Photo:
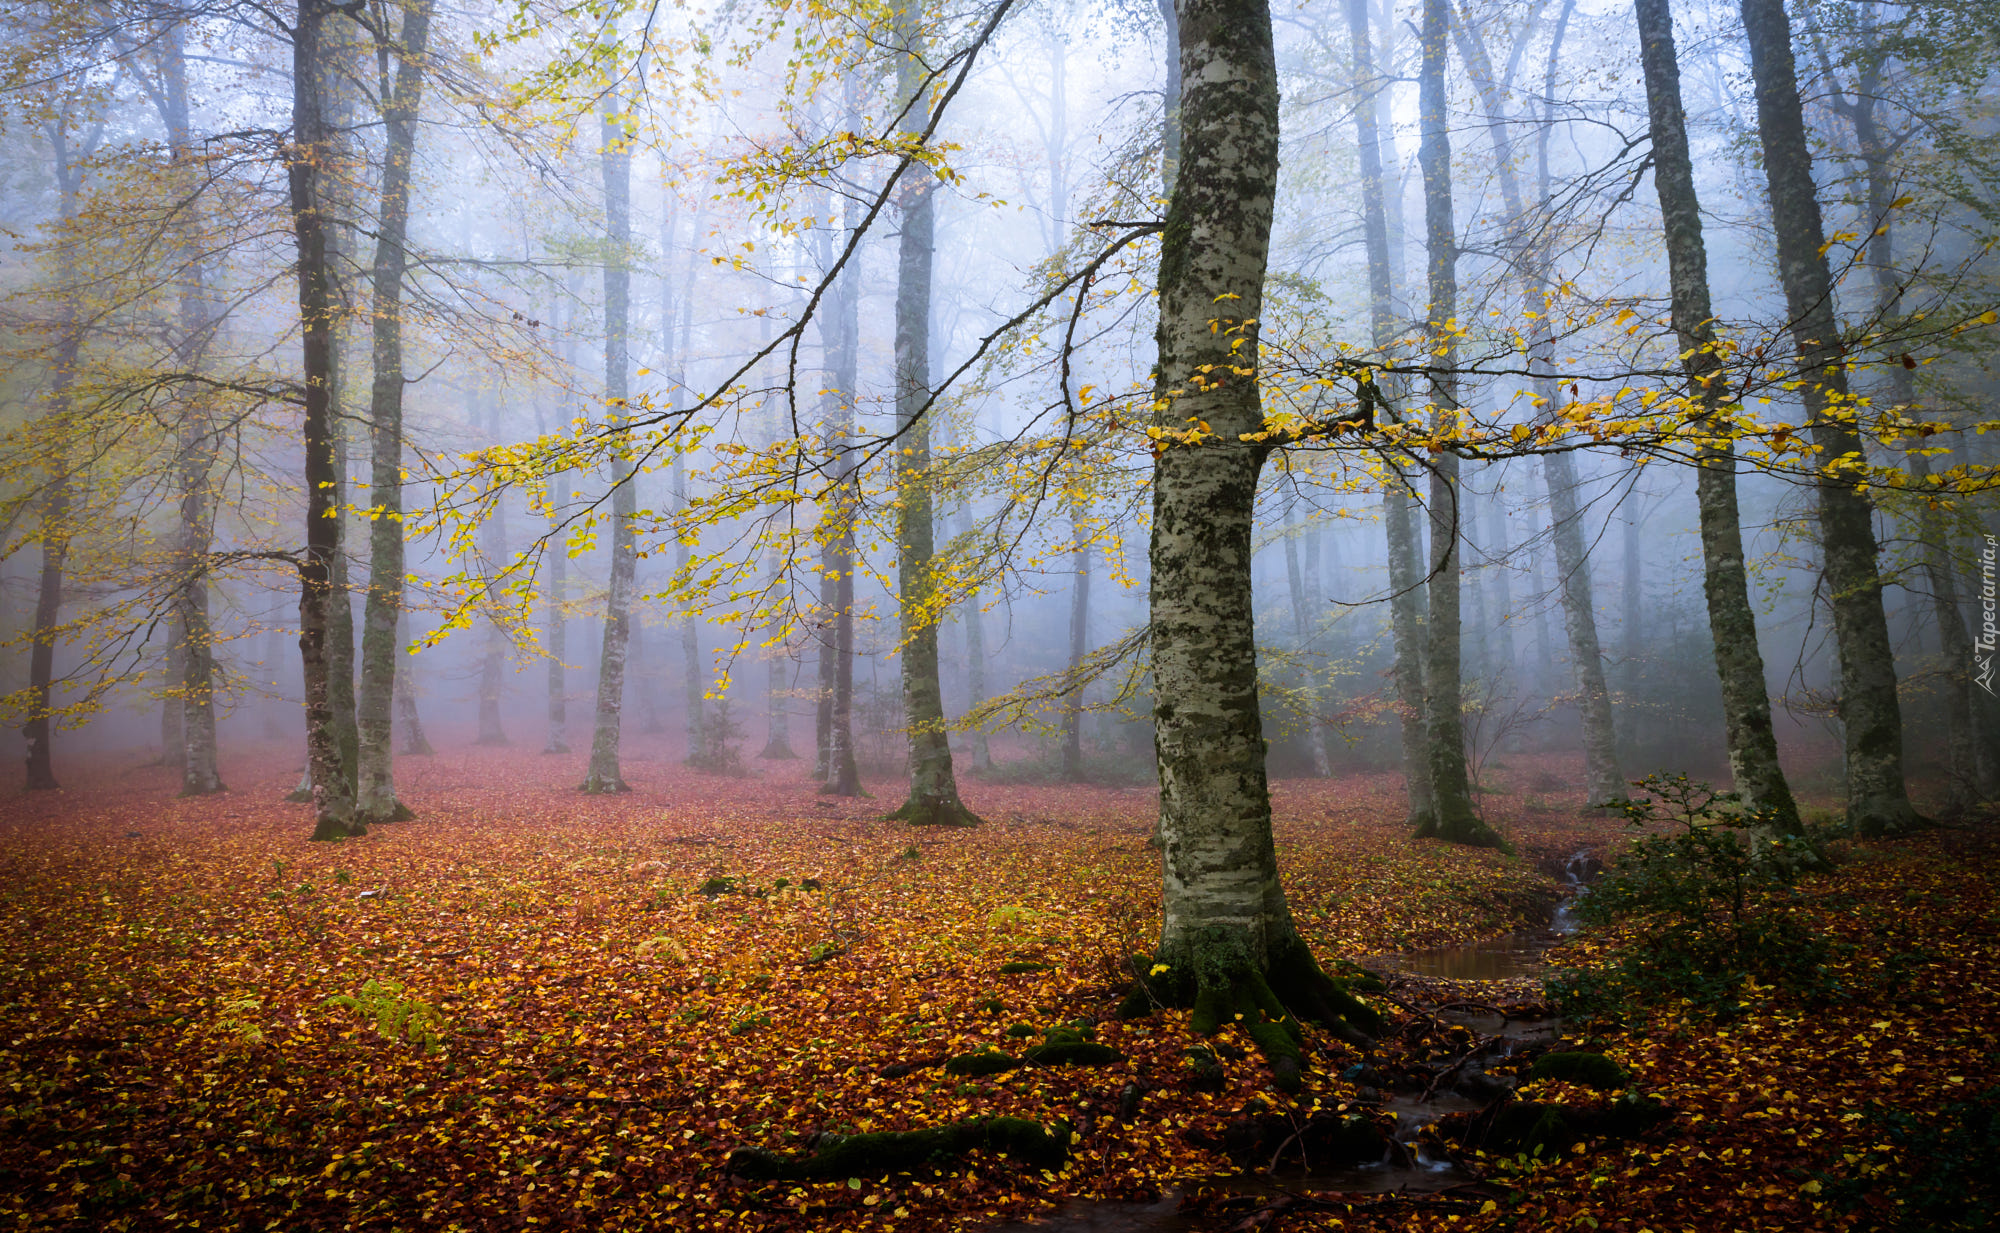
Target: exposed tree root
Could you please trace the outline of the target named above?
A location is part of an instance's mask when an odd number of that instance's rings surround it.
[[[955,798],[926,798],[913,795],[905,804],[885,817],[884,821],[901,821],[916,826],[967,827],[982,825],[983,820],[974,814]]]
[[[1239,1027],[1260,1047],[1281,1090],[1298,1087],[1303,1065],[1301,1020],[1315,1022],[1349,1042],[1366,1045],[1385,1028],[1381,1015],[1320,969],[1306,945],[1294,935],[1274,944],[1267,965],[1260,969],[1236,935],[1213,929],[1201,940],[1164,950],[1156,963],[1135,957],[1132,969],[1137,982],[1119,1010],[1122,1017],[1142,1016],[1156,1006],[1192,1007],[1191,1027],[1201,1035],[1212,1035],[1227,1023]]]
[[[1029,1165],[1044,1169],[1060,1167],[1068,1158],[1071,1127],[1060,1121],[1049,1127],[1015,1117],[973,1118],[932,1129],[821,1137],[812,1155],[787,1155],[756,1147],[739,1148],[729,1155],[727,1167],[731,1174],[753,1180],[805,1180],[871,1175],[905,1171],[951,1160],[977,1150],[1000,1152]]]

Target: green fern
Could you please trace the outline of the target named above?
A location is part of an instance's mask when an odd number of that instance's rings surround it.
[[[405,1040],[429,1053],[438,1050],[443,1020],[436,1008],[418,998],[405,996],[404,984],[394,980],[369,978],[356,995],[336,995],[327,999],[323,1005],[347,1009],[374,1021],[377,1033],[387,1040]]]

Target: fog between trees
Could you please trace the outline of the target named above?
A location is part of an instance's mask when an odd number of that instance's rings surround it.
[[[5,693],[29,787],[55,787],[84,749],[148,749],[181,768],[187,793],[218,791],[217,748],[266,740],[297,751],[322,836],[396,818],[397,760],[475,742],[576,757],[586,792],[621,790],[635,735],[720,775],[798,756],[837,792],[906,774],[909,822],[976,823],[958,785],[978,776],[1159,781],[1171,886],[1210,825],[1220,852],[1269,824],[1264,778],[1404,768],[1414,827],[1465,843],[1505,843],[1478,816],[1483,773],[1514,753],[1573,753],[1594,801],[1662,767],[1729,782],[1788,828],[1797,794],[1843,796],[1862,830],[1908,830],[1995,792],[1992,690],[1992,18],[1978,4],[1322,3],[1275,13],[1239,0],[868,9],[304,4],[281,15],[232,4],[20,4],[6,14],[4,483]]]

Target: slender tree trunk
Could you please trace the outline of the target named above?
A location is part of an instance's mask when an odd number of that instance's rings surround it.
[[[1821,461],[1815,479],[1825,574],[1829,585],[1840,680],[1839,710],[1845,732],[1849,824],[1860,834],[1874,836],[1905,833],[1926,824],[1909,802],[1904,777],[1901,718],[1894,661],[1883,604],[1871,504],[1857,487],[1866,458],[1847,384],[1843,340],[1834,317],[1833,289],[1793,58],[1790,23],[1781,0],[1742,0],[1741,9],[1750,50],[1762,151],[1778,255],[1810,431]]]
[[[1374,1028],[1375,1016],[1325,977],[1297,932],[1280,881],[1273,842],[1260,713],[1252,583],[1252,530],[1257,484],[1267,447],[1242,438],[1261,429],[1264,413],[1253,367],[1277,179],[1279,107],[1269,11],[1263,0],[1180,0],[1183,149],[1164,231],[1158,280],[1160,382],[1167,395],[1153,422],[1172,431],[1196,421],[1213,427],[1213,438],[1198,445],[1165,444],[1154,461],[1150,596],[1164,897],[1163,934],[1147,986],[1162,1001],[1194,1007],[1194,1027],[1205,1034],[1237,1022],[1261,1045],[1282,1085],[1296,1084],[1301,1058],[1294,1016]]]
[[[395,795],[392,709],[401,640],[398,635],[406,568],[402,492],[403,393],[404,387],[401,309],[414,153],[432,0],[414,0],[404,9],[398,43],[380,60],[385,140],[372,288],[371,485],[369,586],[364,608],[360,694],[357,703],[359,762],[356,812],[366,823],[388,822],[412,816]],[[387,70],[391,56],[397,65],[393,83]]]
[[[1932,614],[1939,628],[1946,736],[1947,806],[1957,813],[2000,791],[2000,762],[1992,752],[1981,759],[1982,740],[1980,731],[1972,680],[1975,651],[1958,602],[1958,587],[1942,512],[1925,503],[1915,518],[1922,566],[1930,591]],[[1896,266],[1896,196],[1891,149],[1880,131],[1876,108],[1881,95],[1879,61],[1870,59],[1850,103],[1835,106],[1852,120],[1866,176],[1868,219],[1874,229],[1867,246],[1867,260],[1875,291],[1875,315],[1880,328],[1893,329],[1901,324],[1903,284]],[[1889,404],[1915,416],[1919,411],[1913,371],[1899,363],[1886,365]],[[1920,435],[1907,441],[1906,468],[1920,491],[1933,472]]]
[[[1301,686],[1308,701],[1304,717],[1306,741],[1313,759],[1315,775],[1324,778],[1331,774],[1330,756],[1324,742],[1324,733],[1319,720],[1319,699],[1313,672],[1304,667],[1304,656],[1308,654],[1311,641],[1313,621],[1300,559],[1297,525],[1292,510],[1286,512],[1284,546],[1289,598],[1292,616],[1295,652],[1302,657],[1300,663]]]
[[[610,571],[590,765],[582,790],[588,793],[610,793],[630,790],[620,774],[620,727],[636,558],[633,522],[637,511],[632,466],[622,447],[612,461],[613,525]],[[629,130],[620,113],[622,104],[614,93],[607,101],[601,125],[602,157],[608,248],[604,270],[606,402],[610,416],[622,421],[626,414],[629,376],[628,333],[631,231]]]
[[[767,629],[767,639],[773,644],[766,648],[766,701],[767,740],[758,757],[769,760],[790,760],[798,757],[789,744],[789,728],[787,668],[792,659],[783,636],[783,617],[778,615]],[[782,565],[778,548],[774,544],[766,550],[767,593],[774,596],[781,579]]]
[[[511,641],[503,619],[504,595],[500,587],[490,580],[486,587],[486,611],[477,698],[477,734],[475,743],[481,747],[502,748],[510,746],[503,717],[505,677]],[[505,567],[510,551],[506,512],[506,493],[497,493],[493,509],[482,531],[482,552],[489,574],[496,575]],[[501,417],[496,403],[490,420],[492,440],[501,440]]]
[[[184,392],[178,400],[176,466],[180,521],[169,651],[169,694],[163,706],[163,762],[182,776],[182,796],[206,795],[225,790],[219,774],[213,695],[214,668],[206,565],[214,531],[209,485],[217,450],[206,391]],[[181,195],[176,363],[182,372],[195,373],[202,368],[215,317],[207,290],[197,154],[193,142],[187,89],[183,23],[171,22],[160,39],[160,88],[155,97],[167,135],[175,191]]]
[[[1077,783],[1085,780],[1081,730],[1083,687],[1079,678],[1088,646],[1091,557],[1087,528],[1078,517],[1072,521],[1072,536],[1076,542],[1071,554],[1072,585],[1069,624],[1069,647],[1068,666],[1073,685],[1063,701],[1061,776],[1065,782]]]
[[[1590,576],[1581,524],[1574,465],[1566,455],[1548,455],[1545,464],[1554,520],[1554,536],[1566,627],[1578,687],[1586,769],[1586,793],[1590,805],[1601,805],[1625,796],[1625,783],[1617,764],[1614,718],[1591,597]],[[1504,208],[1508,214],[1508,242],[1522,268],[1521,293],[1524,311],[1535,313],[1531,357],[1536,394],[1550,408],[1560,404],[1560,391],[1551,366],[1553,336],[1547,325],[1547,273],[1541,256],[1528,234],[1526,204],[1514,166],[1516,154],[1503,98],[1483,43],[1462,20],[1454,26],[1472,78],[1487,113]],[[1553,117],[1544,115],[1538,137],[1538,197],[1545,207],[1550,193],[1545,144]],[[1574,3],[1565,3],[1551,49],[1544,93],[1552,92],[1564,29]]]
[[[928,420],[923,409],[929,397],[929,320],[932,284],[934,205],[928,172],[915,165],[900,188],[902,217],[895,328],[895,393],[902,451],[897,460],[898,516],[898,586],[904,707],[910,747],[910,789],[908,799],[891,817],[919,825],[967,825],[979,821],[959,800],[944,714],[938,670],[938,615],[934,602],[934,525]],[[920,0],[902,0],[897,11],[900,98],[911,99],[923,86]],[[904,116],[903,133],[914,138],[928,125],[928,102],[917,97]]]
[[[1644,638],[1643,559],[1639,512],[1633,508],[1623,521],[1621,561],[1623,572],[1622,586],[1621,657],[1625,665],[1625,687],[1629,692],[1634,686],[1636,666],[1643,653]],[[1635,502],[1639,499],[1636,490],[1628,500]]]
[[[567,625],[566,618],[568,553],[561,543],[554,540],[561,516],[552,506],[549,516],[552,549],[547,555],[550,568],[549,580],[544,597],[544,639],[547,651],[547,733],[542,753],[550,755],[566,754],[571,751],[567,739]]]
[[[300,562],[302,655],[315,840],[335,840],[366,832],[355,813],[352,786],[341,758],[332,705],[333,681],[329,639],[334,596],[333,566],[341,550],[335,413],[335,306],[327,238],[327,203],[322,188],[322,164],[331,148],[320,77],[325,23],[332,10],[329,0],[300,0],[293,38],[293,143],[287,152],[289,201],[298,254],[299,302],[303,364],[306,513],[305,549]]]
[[[1460,603],[1462,496],[1459,457],[1447,448],[1431,461],[1428,499],[1431,543],[1425,662],[1426,714],[1433,807],[1415,834],[1463,844],[1502,847],[1505,841],[1478,817],[1472,799],[1465,749],[1462,700]],[[1447,116],[1448,94],[1446,80],[1450,15],[1448,0],[1424,0],[1420,84],[1421,141],[1419,155],[1425,189],[1429,284],[1428,324],[1435,361],[1430,393],[1437,430],[1450,433],[1458,425],[1459,407],[1455,376],[1457,316],[1456,243]]]
[[[1516,650],[1511,587],[1511,552],[1507,532],[1507,517],[1499,484],[1496,480],[1494,496],[1486,503],[1488,572],[1494,610],[1491,632],[1494,650],[1494,660],[1501,674],[1513,674],[1519,687],[1519,675],[1516,665]]]
[[[1398,696],[1409,825],[1420,828],[1436,813],[1430,781],[1423,657],[1425,587],[1412,512],[1412,493],[1399,475],[1384,486],[1382,511],[1387,542],[1392,634],[1395,651],[1394,677]],[[1378,351],[1389,347],[1397,333],[1391,232],[1377,99],[1384,92],[1372,54],[1368,0],[1345,0],[1350,32],[1357,99],[1355,109],[1363,199],[1363,220],[1370,292],[1371,338]],[[1372,378],[1368,395],[1375,395]]]
[[[961,607],[961,618],[965,632],[967,651],[968,710],[976,710],[989,697],[989,690],[982,602],[977,589],[969,592]],[[981,725],[968,728],[966,736],[973,768],[977,770],[991,769],[993,763],[988,734]],[[970,510],[962,507],[961,513],[967,533],[971,528]]]
[[[1544,462],[1553,523],[1552,530],[1559,587],[1578,692],[1583,731],[1587,804],[1601,806],[1625,796],[1625,784],[1617,764],[1613,715],[1593,606],[1591,572],[1585,546],[1574,461],[1569,453],[1546,454]]]
[[[408,646],[407,610],[402,615],[396,631],[398,664],[395,680],[396,723],[402,734],[398,753],[404,756],[434,756],[434,751],[423,730],[418,709],[416,684]]]
[[[67,458],[55,458],[40,506],[40,565],[29,670],[31,700],[23,730],[26,747],[26,790],[59,790],[53,770],[52,736],[56,724],[52,713],[54,664],[70,530],[71,485]],[[81,332],[73,300],[66,298],[62,305],[49,378],[46,416],[57,423],[71,415],[72,389],[81,351]],[[73,161],[63,116],[59,116],[48,125],[63,220],[67,223],[76,217],[82,172]],[[64,287],[75,287],[75,275],[65,257],[61,276]]]

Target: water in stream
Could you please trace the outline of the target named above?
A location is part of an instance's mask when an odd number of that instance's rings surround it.
[[[1339,1169],[1246,1174],[1206,1179],[1198,1183],[1205,1189],[1274,1198],[1286,1193],[1420,1193],[1441,1191],[1476,1179],[1449,1161],[1430,1161],[1417,1139],[1422,1128],[1449,1114],[1482,1108],[1482,1100],[1442,1091],[1426,1100],[1413,1093],[1390,1095],[1380,1105],[1398,1118],[1395,1139],[1380,1162]],[[1564,865],[1565,896],[1548,925],[1520,930],[1479,943],[1381,955],[1367,961],[1368,966],[1401,974],[1469,981],[1497,981],[1544,975],[1546,952],[1575,929],[1568,907],[1599,868],[1591,852],[1579,852]],[[1040,1219],[997,1227],[992,1233],[1185,1233],[1199,1226],[1181,1211],[1180,1190],[1169,1187],[1157,1203],[1075,1201]],[[1558,1019],[1524,1020],[1468,1007],[1456,1010],[1446,1006],[1439,1015],[1485,1036],[1506,1039],[1508,1054],[1525,1044],[1553,1041],[1561,1033]]]

